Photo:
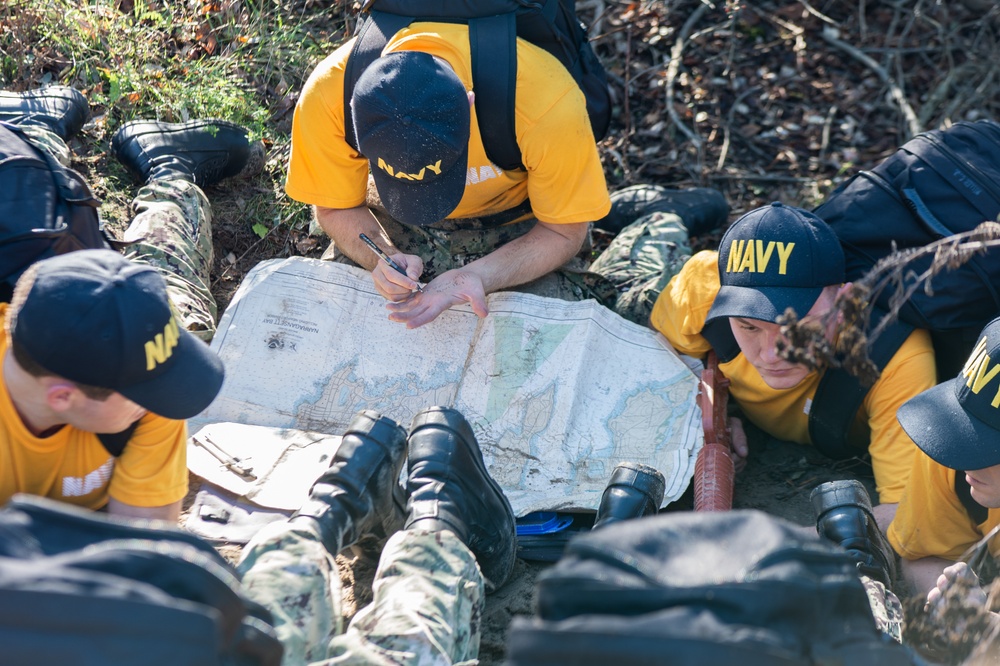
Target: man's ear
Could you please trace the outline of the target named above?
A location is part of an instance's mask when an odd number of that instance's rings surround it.
[[[57,413],[64,413],[73,407],[77,400],[77,397],[80,392],[78,387],[71,383],[59,380],[52,383],[46,389],[46,403],[51,410]]]
[[[475,98],[475,93],[473,90],[469,90],[467,93],[468,98],[470,107],[474,106]]]

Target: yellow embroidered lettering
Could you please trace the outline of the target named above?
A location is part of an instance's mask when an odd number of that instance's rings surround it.
[[[387,172],[391,176],[395,175],[393,168],[385,162],[382,158],[378,158],[377,165],[379,168]]]
[[[769,260],[774,248],[774,241],[769,241],[765,246],[762,240],[756,240],[756,263],[758,272],[765,273]]]
[[[794,242],[790,243],[777,242],[777,247],[779,262],[779,274],[785,275],[787,271],[787,263],[795,244]]]
[[[412,180],[423,180],[426,168],[422,168],[420,171],[414,174],[410,174],[399,171],[395,172],[395,177],[399,179]]]
[[[756,270],[754,246],[754,242],[752,239],[747,241],[744,250],[741,263],[738,269],[739,272],[748,271],[752,273],[757,271]]]
[[[165,362],[168,357],[164,345],[164,335],[161,333],[156,335],[154,339],[145,343],[145,347],[147,366],[147,371],[153,370],[157,364]]]
[[[441,171],[441,160],[439,160],[433,164],[426,165],[426,168],[434,172],[435,174],[440,175]]]
[[[985,353],[987,342],[985,335],[977,344],[969,358],[964,366],[961,374],[970,379],[975,370],[982,361],[982,358]]]
[[[165,362],[171,355],[178,342],[179,336],[179,331],[175,318],[171,317],[164,328],[163,332],[156,334],[154,338],[146,342],[144,346],[146,357],[147,367],[147,371],[153,370],[157,365]]]
[[[742,240],[736,240],[730,242],[730,249],[727,260],[726,272],[738,272],[742,255],[742,250],[744,243]]]
[[[987,384],[1000,372],[1000,364],[995,365],[990,369],[990,360],[989,356],[984,354],[981,361],[975,371],[975,376],[970,376],[967,381],[967,384],[971,389],[974,394],[978,394],[982,389]]]

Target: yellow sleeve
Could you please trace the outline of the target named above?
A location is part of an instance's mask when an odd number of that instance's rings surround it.
[[[289,197],[301,202],[328,208],[343,209],[359,206],[365,201],[369,164],[345,140],[343,105],[343,88],[344,66],[354,41],[350,40],[318,65],[305,83],[294,113],[291,136],[291,153],[285,189]]]
[[[954,492],[955,471],[938,464],[917,448],[909,476],[909,482],[902,496],[895,516],[887,531],[890,544],[901,557],[912,560],[928,557],[937,557],[957,561],[968,548],[979,540],[981,536]]]
[[[672,278],[655,302],[651,316],[651,326],[662,334],[678,352],[695,357],[703,357],[712,347],[701,334],[708,313],[720,287],[718,268],[718,254],[714,251],[703,251],[697,253],[688,260],[679,273]]]
[[[917,447],[907,435],[896,418],[897,411],[904,402],[935,385],[936,374],[933,350],[929,334],[922,330],[916,330],[909,336],[884,369],[880,377],[866,396],[864,406],[871,434],[868,449],[871,459],[880,503],[895,503],[900,501],[908,479]]]
[[[528,172],[528,195],[534,215],[538,220],[549,223],[568,223],[591,222],[604,217],[610,210],[610,197],[582,91],[572,78],[550,55],[534,46],[519,48],[519,69],[527,74],[522,77],[520,73],[517,94],[517,127],[521,132],[518,137],[523,162]],[[565,91],[552,101],[546,97],[559,89]]]
[[[188,489],[188,476],[186,460],[186,445],[187,435],[186,422],[182,420],[172,420],[150,414],[143,418],[122,454],[115,463],[108,492],[111,497],[122,503],[143,507],[163,506],[183,499]]]

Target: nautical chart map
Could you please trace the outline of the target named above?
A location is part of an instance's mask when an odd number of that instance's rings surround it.
[[[224,315],[212,345],[226,364],[226,378],[220,397],[190,424],[193,435],[205,424],[227,422],[285,428],[339,435],[359,409],[374,409],[407,427],[418,410],[434,405],[452,406],[463,413],[474,429],[490,471],[504,489],[518,516],[533,510],[579,508],[595,509],[614,465],[626,460],[654,465],[667,477],[666,504],[678,498],[689,484],[702,440],[696,376],[657,333],[628,322],[592,301],[569,302],[513,292],[488,297],[489,316],[481,320],[468,306],[454,307],[429,324],[414,330],[388,320],[384,300],[377,294],[367,271],[334,263],[295,257],[264,262],[249,274]]]

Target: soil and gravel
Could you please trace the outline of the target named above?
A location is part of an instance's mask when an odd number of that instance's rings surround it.
[[[730,221],[749,210],[775,200],[811,208],[854,171],[873,166],[916,132],[963,120],[1000,117],[1000,11],[991,0],[796,0],[676,0],[669,2],[578,0],[581,15],[590,24],[596,50],[606,66],[615,103],[615,118],[609,135],[599,145],[610,188],[645,182],[672,187],[705,186],[721,189],[731,205]],[[287,141],[272,143],[266,172],[248,180],[226,183],[208,192],[215,208],[213,290],[223,310],[246,272],[261,260],[294,255],[320,256],[328,241],[300,227],[276,226],[263,238],[254,233],[246,202],[261,193],[280,192],[288,151]],[[809,448],[773,441],[755,432],[748,466],[737,479],[734,505],[768,511],[806,526],[813,522],[807,495],[818,482],[851,476],[871,483],[870,468],[861,460],[833,463]],[[487,600],[481,660],[486,666],[502,662],[506,629],[512,617],[532,613],[533,583],[545,566],[519,561],[512,581]],[[119,228],[128,220],[123,198],[110,191],[102,177],[108,165],[93,142],[79,147],[77,167],[96,179],[112,227]],[[348,611],[370,600],[371,562],[341,557]],[[289,90],[261,92],[271,97],[274,131],[287,137],[297,88],[293,82]],[[288,0],[300,12],[329,12],[332,25],[343,16],[344,2],[335,0]],[[715,246],[719,234],[695,239],[695,249]],[[690,497],[670,508],[690,509]],[[610,239],[597,236],[598,247]]]

